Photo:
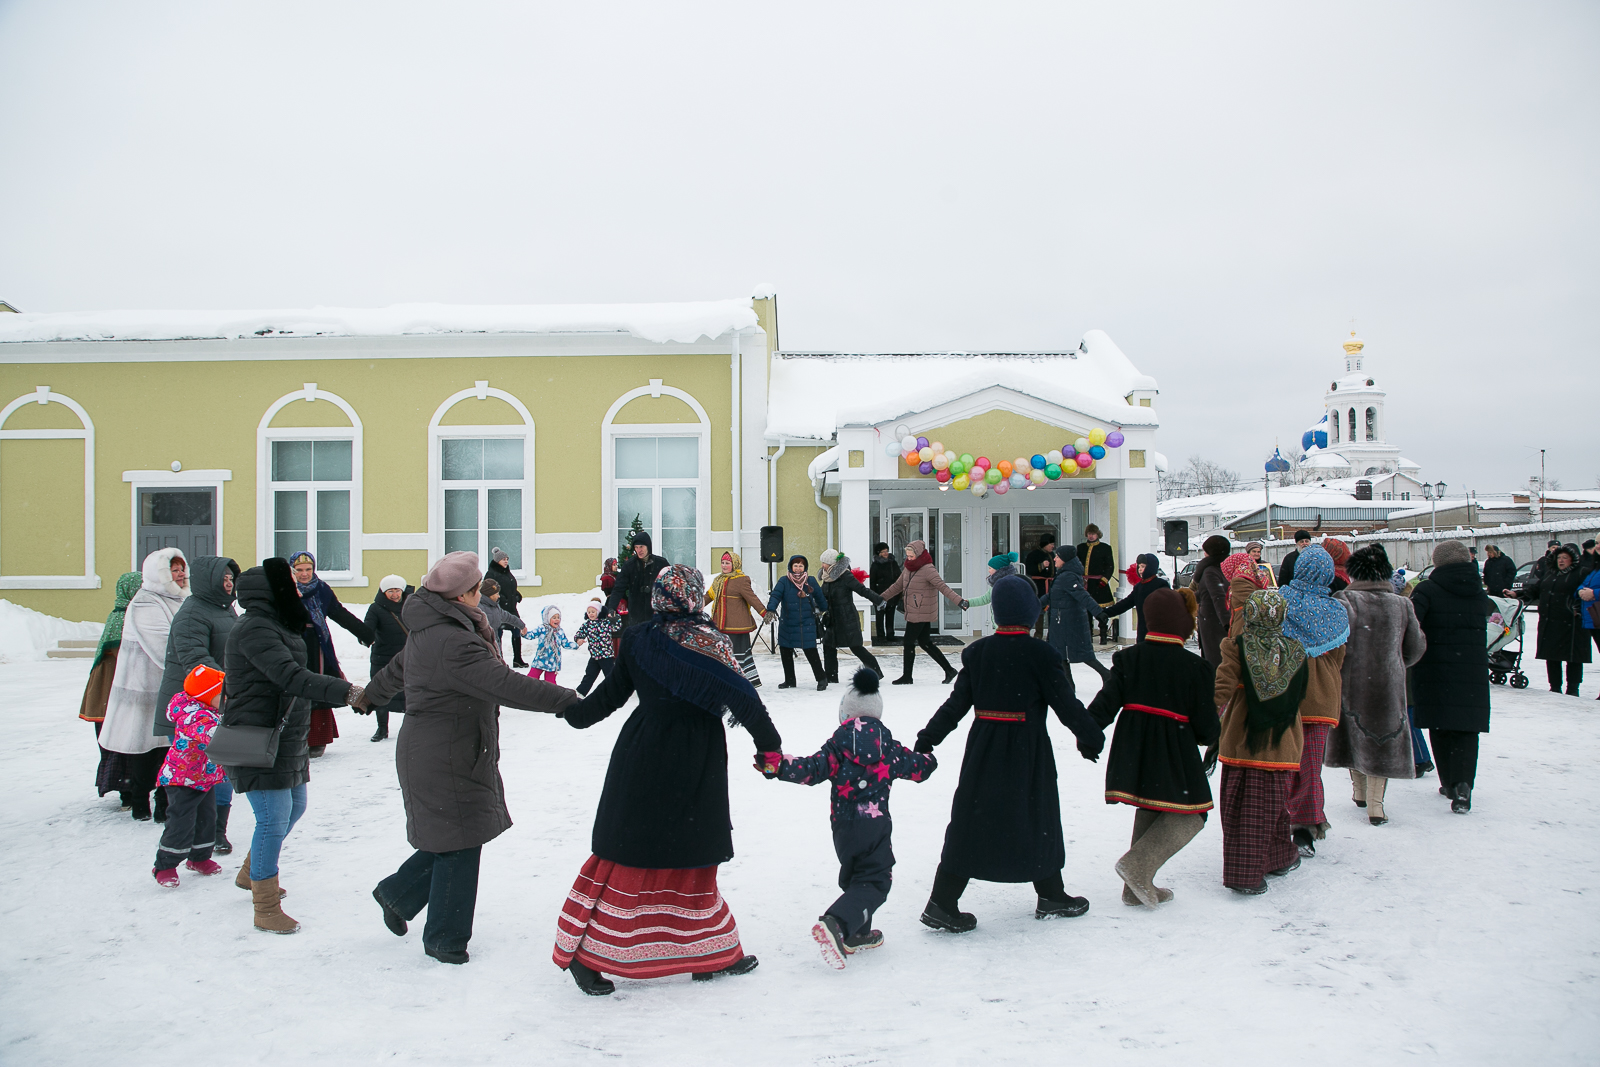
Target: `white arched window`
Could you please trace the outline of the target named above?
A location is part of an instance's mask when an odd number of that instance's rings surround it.
[[[303,549],[317,557],[319,576],[334,586],[367,586],[362,570],[362,527],[363,425],[353,406],[341,397],[310,383],[280,398],[268,407],[258,427],[257,484],[257,557],[286,556]],[[272,427],[271,422],[283,409],[298,402],[327,402],[340,410],[348,421],[348,426]]]
[[[1354,407],[1348,409],[1347,416],[1348,420],[1347,433],[1347,441],[1354,442],[1358,440],[1357,435],[1356,413]]]
[[[1332,433],[1331,440],[1332,443],[1338,443],[1340,440],[1341,420],[1337,411],[1332,413],[1330,429]]]
[[[656,552],[674,563],[687,563],[707,573],[710,548],[710,420],[703,406],[689,393],[652,379],[649,384],[624,393],[613,402],[602,421],[603,556],[622,555],[622,546],[635,522],[650,533]],[[670,423],[615,423],[615,418],[630,401],[644,397],[674,397],[689,407],[698,421]]]
[[[83,570],[81,574],[8,575],[0,578],[0,589],[99,589],[102,582],[95,571],[94,508],[94,426],[85,409],[71,398],[53,392],[49,386],[37,386],[33,392],[16,398],[0,410],[0,441],[82,440],[83,446]],[[32,403],[40,405],[59,404],[71,411],[80,423],[80,429],[5,429],[6,422],[23,406]],[[4,560],[4,546],[0,544],[0,565]],[[0,486],[0,501],[4,500],[4,486]]]
[[[514,576],[536,586],[534,493],[535,425],[528,408],[512,394],[479,381],[471,388],[455,393],[440,405],[429,422],[429,542],[430,564],[453,550],[473,551],[487,567],[491,550],[497,546],[507,553]],[[441,425],[446,414],[458,404],[484,401],[492,397],[514,408],[522,423]]]
[[[1370,406],[1365,409],[1365,440],[1370,441],[1374,441],[1378,440],[1377,418],[1377,412],[1375,407]]]

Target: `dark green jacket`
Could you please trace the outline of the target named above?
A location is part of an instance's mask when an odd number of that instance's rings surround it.
[[[199,556],[190,561],[190,595],[174,615],[169,633],[153,731],[156,736],[173,737],[175,729],[165,713],[172,699],[183,690],[185,679],[195,667],[203,664],[221,671],[223,667],[227,639],[237,619],[232,609],[236,596],[223,591],[223,578],[230,570],[236,581],[241,569],[233,559],[216,556]]]

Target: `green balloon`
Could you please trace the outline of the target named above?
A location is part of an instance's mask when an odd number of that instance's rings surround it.
[[[950,464],[949,469],[953,478],[966,472],[967,467],[962,460],[958,459]]]
[[[1045,476],[1051,480],[1058,480],[1061,476],[1062,470],[1060,465],[1052,463],[1047,465],[1044,469]]]
[[[1001,481],[1001,474],[997,469],[991,468],[985,473],[985,481],[989,484],[996,484]]]
[[[971,469],[974,462],[974,457],[970,454],[964,453],[959,456],[960,461],[966,469]]]

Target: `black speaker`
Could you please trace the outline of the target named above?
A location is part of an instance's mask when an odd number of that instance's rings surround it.
[[[765,526],[760,529],[760,561],[764,563],[780,563],[784,561],[783,530],[782,526]]]
[[[1190,554],[1188,524],[1186,520],[1167,520],[1164,524],[1165,547],[1164,554],[1171,556],[1184,556]]]

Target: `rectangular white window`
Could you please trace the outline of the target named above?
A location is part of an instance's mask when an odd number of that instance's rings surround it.
[[[272,501],[274,555],[286,557],[304,549],[317,558],[319,572],[346,573],[351,571],[351,506],[353,490],[353,441],[347,440],[281,440],[271,442],[270,471],[270,490]]]
[[[440,468],[443,487],[445,553],[470,550],[486,561],[493,548],[500,548],[508,555],[512,571],[523,569],[523,520],[524,438],[447,438],[440,441]]]
[[[657,553],[671,562],[697,565],[699,541],[698,520],[699,436],[615,437],[614,468],[616,500],[615,532],[618,557],[624,556],[634,529],[649,532]]]

